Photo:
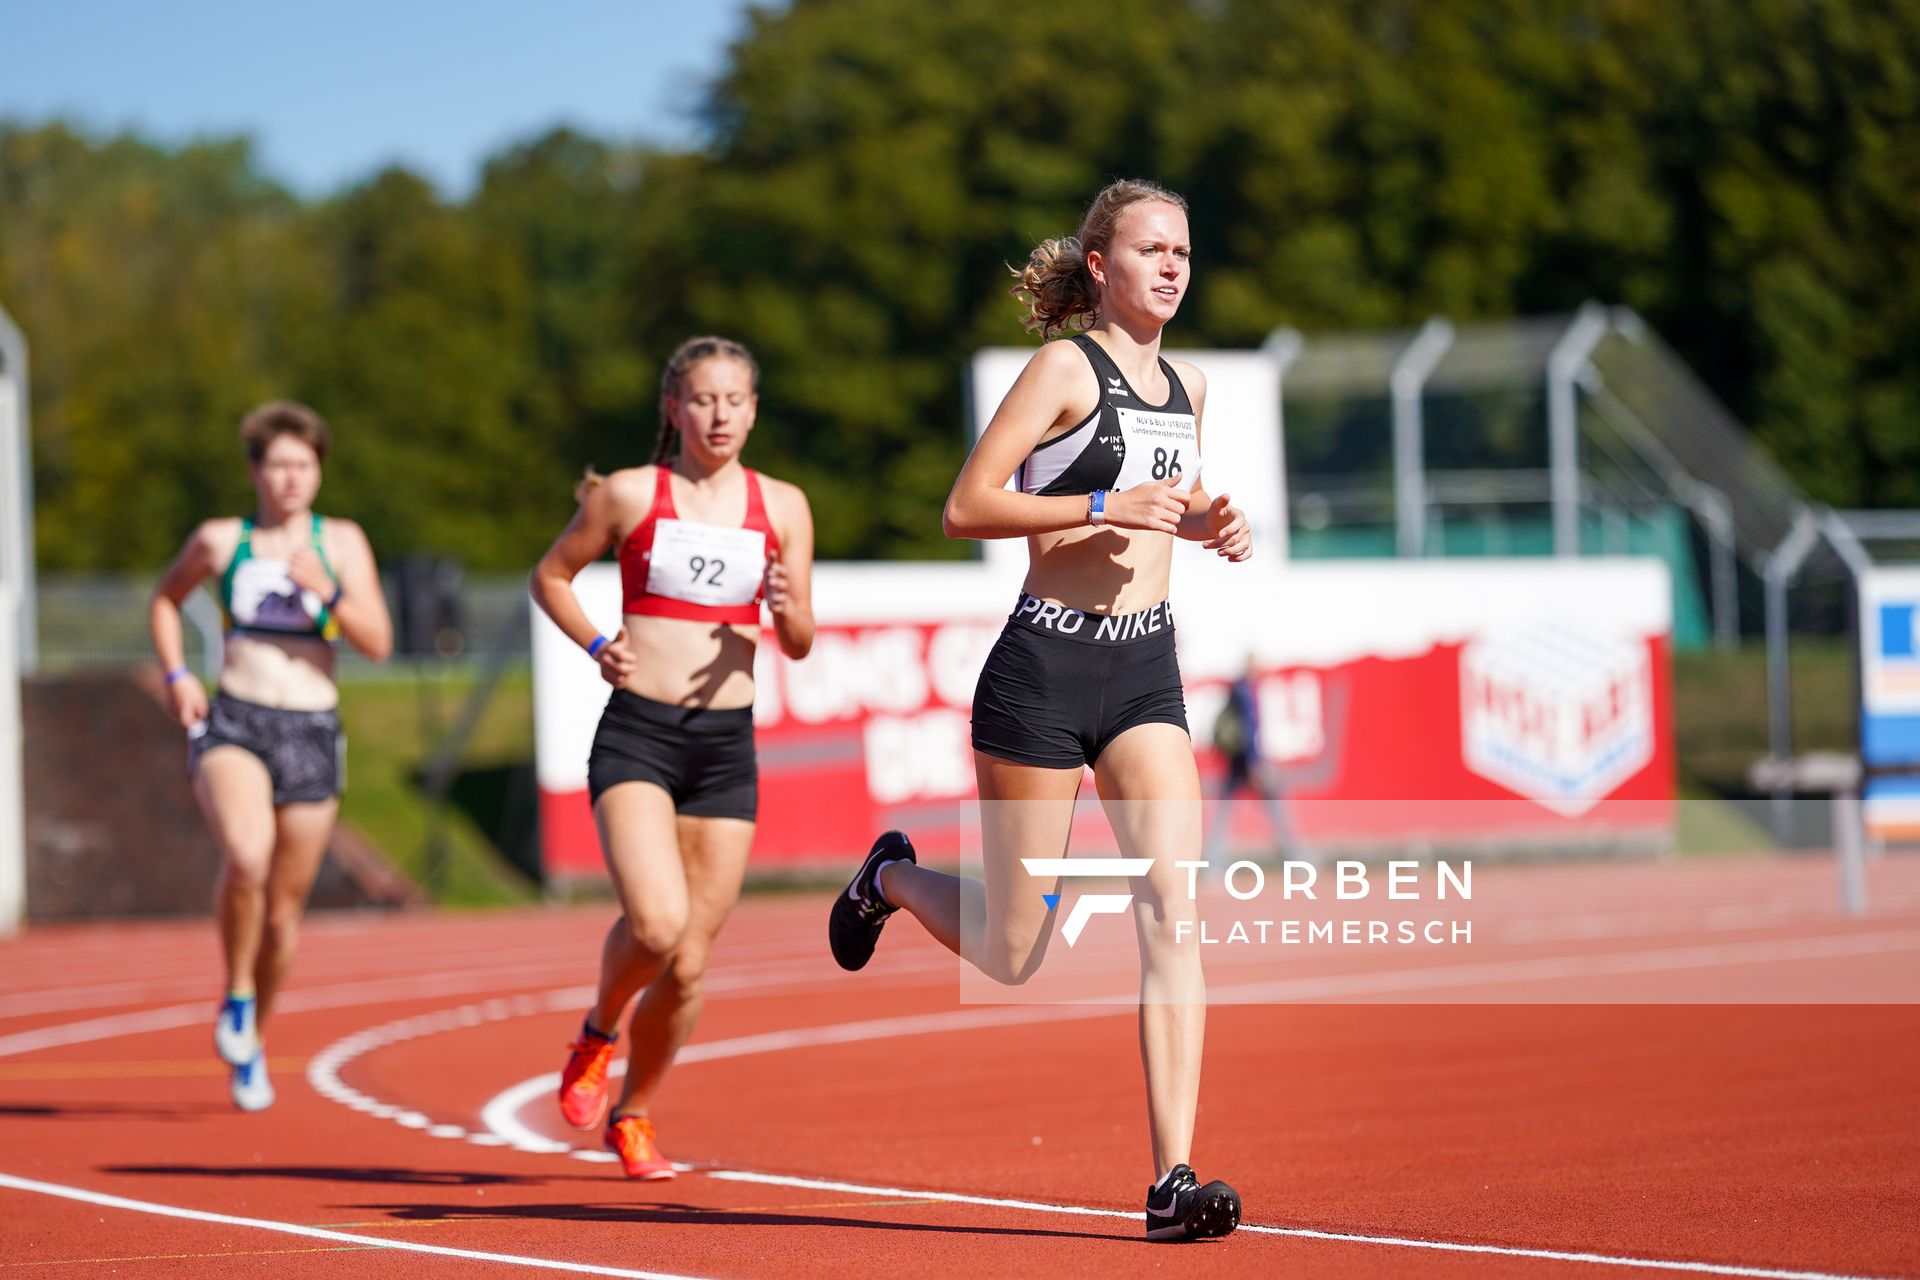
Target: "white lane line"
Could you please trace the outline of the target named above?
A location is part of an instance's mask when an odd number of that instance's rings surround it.
[[[1557,916],[1539,913],[1525,913],[1496,922],[1495,931],[1501,939],[1517,942],[1557,942],[1587,940],[1623,940],[1629,937],[1656,935],[1684,936],[1767,927],[1800,920],[1822,926],[1832,923],[1833,909],[1831,901],[1807,895],[1758,903],[1736,903],[1693,908],[1666,906],[1656,909],[1625,910],[1617,912],[1584,912]],[[1885,893],[1876,889],[1872,897],[1873,914],[1890,924],[1920,901],[1920,895]]]
[[[508,990],[552,980],[520,964],[436,973],[431,977],[410,976],[291,991],[280,998],[275,1013],[286,1014],[499,989],[490,980],[498,976],[528,980],[509,983]],[[211,998],[201,1001],[85,1019],[0,1036],[0,1057],[211,1022],[218,1002]],[[715,990],[742,988],[759,993],[797,986],[814,989],[818,982],[795,983],[789,977],[795,962],[814,959],[819,948],[810,946],[804,953],[761,965],[731,964],[709,971],[709,988]],[[959,963],[945,952],[911,963],[908,972],[933,972]],[[568,989],[579,993],[575,1002],[583,1006],[594,997],[591,986]],[[553,966],[578,971],[578,958]],[[836,980],[853,980],[835,971]]]
[[[23,1017],[50,1011],[71,1011],[136,1004],[159,1000],[175,1001],[212,991],[214,995],[205,999],[210,1008],[218,1004],[218,984],[205,970],[190,976],[125,982],[86,987],[54,988],[0,998],[0,1019]],[[416,961],[404,967],[417,972],[446,976],[453,973],[468,976],[491,975],[542,974],[552,970],[576,972],[582,968],[577,947],[572,955],[540,962],[524,957],[511,966],[465,969],[455,965],[444,968]],[[318,966],[327,969],[337,988],[347,980],[374,982],[395,982],[389,971],[367,966],[364,973],[346,972],[327,966]]]
[[[353,1110],[445,1138],[461,1137],[480,1146],[508,1146],[530,1153],[571,1155],[596,1160],[607,1158],[597,1147],[581,1148],[545,1137],[521,1124],[516,1113],[537,1095],[557,1089],[559,1073],[550,1073],[522,1082],[490,1100],[483,1112],[488,1132],[478,1134],[371,1096],[346,1083],[341,1072],[350,1062],[371,1051],[422,1036],[537,1014],[577,1010],[594,996],[590,988],[565,988],[537,995],[526,994],[415,1015],[363,1030],[326,1046],[309,1060],[305,1077],[318,1094]],[[1046,1006],[991,1006],[747,1036],[686,1046],[675,1061],[680,1064],[752,1055],[799,1047],[992,1026],[1131,1013],[1130,1006],[1082,1006],[1064,1010]],[[615,1062],[609,1072],[612,1077],[625,1073],[625,1062]],[[742,985],[754,985],[750,973],[735,976]]]
[[[610,1267],[552,1259],[470,1250],[345,1232],[271,1220],[242,1217],[138,1200],[0,1173],[0,1187],[95,1205],[101,1207],[225,1226],[249,1228],[351,1245],[576,1274],[627,1278],[631,1280],[693,1280],[697,1278],[670,1273]]]
[[[1224,985],[1209,989],[1210,1004],[1298,1001],[1641,972],[1880,953],[1920,948],[1920,933],[1899,933],[1495,962]],[[1109,1001],[1068,1004],[990,1006],[788,1030],[686,1045],[675,1061],[681,1065],[810,1047],[992,1027],[1134,1014],[1131,997]],[[354,1110],[421,1128],[432,1119],[384,1102],[346,1084],[340,1074],[347,1063],[372,1050],[418,1036],[510,1018],[579,1007],[592,993],[582,987],[423,1014],[371,1028],[330,1044],[310,1060],[306,1077],[316,1092]],[[549,1138],[519,1120],[519,1112],[532,1101],[557,1089],[560,1076],[555,1071],[528,1078],[497,1093],[481,1110],[485,1134],[468,1134],[468,1140],[505,1145],[527,1153],[560,1155],[599,1150]],[[620,1075],[625,1064],[614,1063],[609,1075]]]
[[[1648,968],[1693,967],[1881,953],[1920,947],[1920,934],[1904,933],[1699,948],[1450,967],[1458,984],[1532,981],[1581,973],[1634,972]],[[1133,1014],[1128,1005],[1085,1004],[1056,1006],[997,1006],[784,1031],[688,1045],[675,1064],[735,1058],[796,1048],[1035,1022]],[[1244,1223],[1240,1229],[1259,1234],[1446,1252],[1476,1253],[1629,1268],[1777,1280],[1866,1280],[1836,1273],[1368,1235]],[[529,1102],[558,1088],[558,1072],[521,1081],[490,1100],[481,1115],[489,1133],[508,1146],[531,1153],[567,1154],[577,1159],[603,1159],[603,1155],[543,1136],[521,1122],[518,1114]],[[917,1197],[1051,1213],[1137,1218],[1123,1211],[912,1190],[739,1171],[708,1170],[708,1177],[900,1198]],[[1300,999],[1370,990],[1416,989],[1432,985],[1433,973],[1412,971],[1224,987],[1217,994],[1228,996],[1254,994]],[[1594,967],[1568,969],[1585,961]],[[610,1076],[625,1068],[616,1063]]]
[[[275,1013],[311,1012],[365,1004],[498,989],[499,977],[520,978],[524,971],[518,966],[499,966],[419,977],[413,976],[292,991],[280,998]],[[139,1033],[212,1022],[219,1003],[211,998],[201,1001],[82,1020],[0,1036],[0,1057]]]
[[[1224,986],[1210,991],[1210,999],[1256,998],[1301,1000],[1334,996],[1664,969],[1748,964],[1783,959],[1816,959],[1920,948],[1920,933],[1895,933],[1499,962]],[[991,1006],[775,1032],[689,1045],[678,1055],[678,1064],[742,1057],[805,1047],[1028,1023],[1132,1015],[1131,1003]],[[308,1079],[319,1092],[356,1110],[391,1119],[403,1112],[344,1084],[338,1071],[346,1062],[375,1048],[419,1035],[577,1005],[583,993],[576,988],[420,1015],[363,1031],[327,1047],[309,1063]],[[1244,1224],[1241,1229],[1261,1234],[1456,1252],[1476,1252],[1626,1267],[1784,1280],[1854,1280],[1831,1273],[1477,1245]],[[481,1115],[488,1132],[465,1135],[468,1142],[587,1160],[607,1160],[607,1153],[551,1139],[522,1124],[517,1113],[534,1098],[558,1088],[558,1073],[545,1073],[507,1088],[487,1103]],[[930,1198],[1039,1211],[1133,1218],[1120,1211],[942,1194]],[[801,1178],[784,1184],[905,1197],[924,1193]],[[777,1176],[718,1170],[709,1176],[777,1182]]]
[[[1920,931],[1763,941],[1450,965],[1418,969],[1244,983],[1208,990],[1208,1003],[1273,1003],[1344,996],[1543,982],[1571,978],[1596,977],[1740,966],[1773,962],[1832,959],[1920,950]],[[1699,1003],[1681,991],[1640,1002],[1650,1004]],[[1914,991],[1881,1003],[1911,1003]],[[1765,1004],[1773,1001],[1750,1000],[1731,1003]]]
[[[1260,1234],[1316,1240],[1584,1263],[1620,1267],[1779,1280],[1873,1280],[1877,1278],[1813,1271],[1762,1268],[1737,1265],[1464,1243],[1270,1226],[1243,1223],[1238,1230]],[[1094,1216],[1143,1222],[1141,1213],[1042,1202],[898,1188],[732,1170],[711,1170],[705,1175],[718,1180],[838,1192],[888,1198],[910,1198],[1074,1216]]]
[[[136,1034],[212,1022],[219,1004],[211,999],[83,1020],[0,1036],[0,1057]],[[397,1000],[498,989],[498,976],[518,976],[518,967],[477,971],[487,977],[455,974],[351,984],[291,992],[280,998],[276,1013],[306,1012]]]

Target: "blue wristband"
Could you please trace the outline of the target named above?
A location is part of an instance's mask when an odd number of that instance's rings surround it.
[[[335,610],[344,594],[344,588],[342,584],[336,583],[336,589],[325,603],[324,607],[329,611]]]
[[[611,641],[603,635],[599,635],[590,644],[587,649],[589,656],[597,660],[601,650]]]
[[[166,685],[170,686],[190,674],[190,669],[183,665],[172,669],[165,673],[164,681]]]
[[[1089,493],[1088,524],[1095,526],[1101,526],[1106,523],[1104,509],[1107,490],[1097,489]]]

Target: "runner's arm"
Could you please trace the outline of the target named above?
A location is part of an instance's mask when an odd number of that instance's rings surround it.
[[[617,501],[613,491],[618,478],[609,478],[587,486],[573,518],[535,566],[529,584],[531,598],[568,637],[584,650],[589,650],[600,633],[588,619],[573,589],[573,580],[582,569],[605,554],[617,538]]]
[[[797,486],[775,481],[772,489],[778,507],[777,522],[781,552],[768,566],[765,596],[781,650],[789,659],[800,660],[809,653],[817,630],[811,602],[811,581],[814,547],[814,528],[807,497]]]
[[[371,545],[360,526],[354,520],[327,519],[324,533],[328,541],[328,556],[336,574],[337,588],[330,609],[345,639],[370,660],[383,663],[393,652],[393,628]]]

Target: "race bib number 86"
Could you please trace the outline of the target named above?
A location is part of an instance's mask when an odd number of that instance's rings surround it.
[[[717,526],[669,518],[657,521],[648,569],[647,590],[651,593],[699,605],[734,606],[752,603],[758,595],[766,567],[766,537],[761,531]]]
[[[1190,492],[1199,477],[1201,462],[1197,449],[1195,420],[1191,415],[1163,413],[1116,407],[1125,446],[1125,456],[1114,488],[1124,490],[1150,480],[1163,481],[1177,475],[1181,477],[1179,489]]]

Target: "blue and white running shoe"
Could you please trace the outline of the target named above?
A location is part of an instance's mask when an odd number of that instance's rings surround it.
[[[256,1000],[252,994],[242,996],[229,994],[220,1005],[214,1036],[216,1051],[221,1060],[237,1068],[259,1057],[261,1053],[261,1044],[256,1025]]]
[[[230,1092],[235,1106],[245,1112],[260,1112],[271,1106],[276,1098],[267,1073],[265,1057],[262,1053],[245,1063],[233,1067],[230,1079]]]

